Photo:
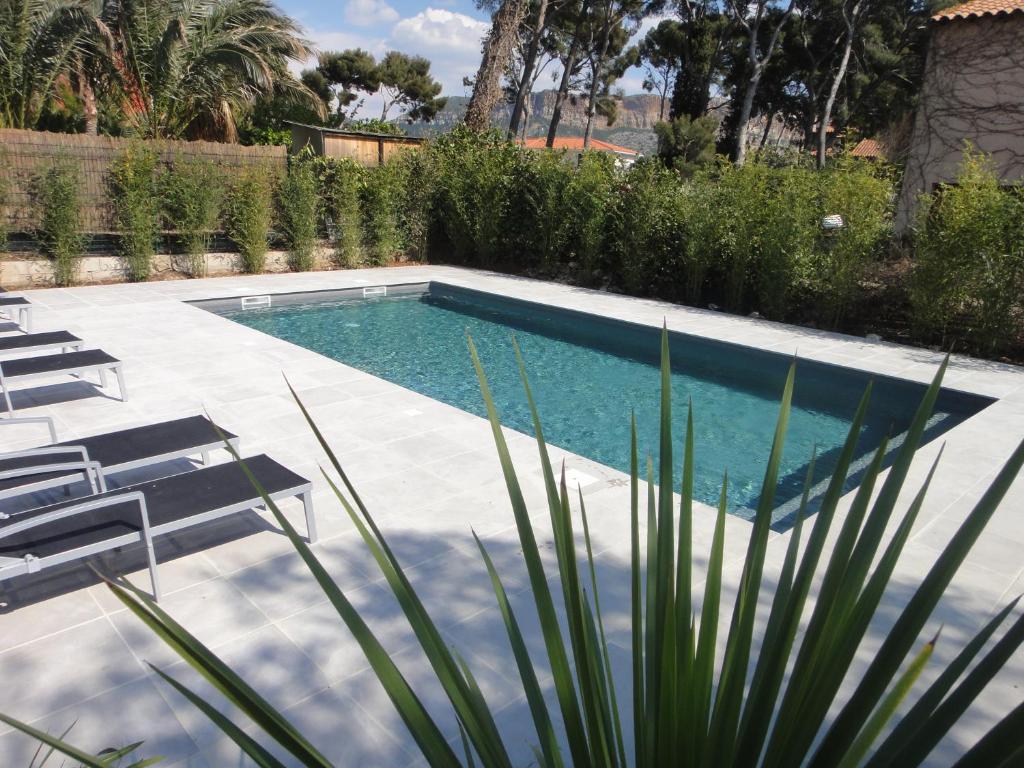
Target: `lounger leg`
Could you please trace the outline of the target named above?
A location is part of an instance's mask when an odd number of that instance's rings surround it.
[[[313,508],[311,491],[305,491],[301,496],[307,524],[307,539],[310,544],[316,543],[318,539],[317,526],[315,515]]]
[[[101,388],[106,389],[107,385],[107,381],[106,372],[104,369],[100,369],[98,372],[100,384]]]
[[[13,405],[8,387],[6,382],[2,382],[2,386],[3,394],[7,412],[8,415],[13,415],[14,411]]]
[[[113,368],[118,384],[121,401],[127,401],[127,394],[123,374],[122,367],[119,365]]]

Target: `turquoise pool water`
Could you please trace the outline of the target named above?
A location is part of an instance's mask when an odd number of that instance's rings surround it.
[[[432,284],[429,293],[403,297],[345,300],[220,312],[234,321],[297,344],[420,393],[482,416],[485,412],[466,346],[467,332],[475,340],[504,424],[532,435],[532,428],[510,341],[513,334],[522,349],[548,442],[628,472],[631,408],[636,410],[641,451],[657,453],[659,333],[653,329]],[[697,499],[716,504],[724,470],[729,469],[730,512],[749,518],[757,502],[790,358],[681,334],[671,334],[672,386],[676,434],[682,440],[688,398],[694,405]],[[824,480],[833,466],[869,376],[849,369],[800,360],[776,505],[776,523],[784,527],[800,496],[811,450],[818,449],[816,480]],[[877,378],[869,418],[859,441],[862,456],[875,448],[884,435],[899,435],[908,425],[924,387],[892,378]],[[944,390],[930,428],[931,438],[989,404],[984,399]]]

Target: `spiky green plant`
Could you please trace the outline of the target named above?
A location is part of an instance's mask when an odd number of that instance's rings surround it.
[[[783,390],[776,431],[732,611],[722,596],[727,483],[723,481],[701,606],[692,602],[694,442],[692,408],[684,440],[679,509],[675,509],[668,336],[662,335],[662,394],[657,487],[651,459],[646,464],[646,541],[641,541],[641,479],[635,423],[631,449],[632,723],[626,722],[612,673],[584,499],[580,493],[581,552],[564,474],[557,483],[525,372],[521,375],[534,422],[551,519],[565,627],[563,631],[534,530],[480,361],[469,341],[515,518],[564,730],[561,740],[502,580],[483,542],[476,539],[492,583],[536,729],[538,761],[545,766],[859,766],[915,766],[923,761],[1024,640],[1023,616],[971,667],[1016,604],[1014,600],[988,622],[877,745],[932,653],[936,640],[921,641],[933,609],[1024,463],[1024,443],[1018,446],[910,598],[849,697],[839,691],[882,599],[937,468],[938,459],[902,516],[895,508],[940,389],[945,363],[929,387],[885,477],[881,479],[885,442],[877,449],[843,518],[837,513],[870,398],[870,386],[864,394],[810,532],[803,536],[813,463],[774,590],[763,579],[774,494],[793,392],[795,362]],[[243,468],[361,648],[430,766],[512,766],[509,751],[471,669],[445,642],[378,527],[305,407],[295,398],[341,482],[323,472],[391,587],[458,719],[462,749],[453,746],[353,605],[242,461]],[[329,766],[329,762],[292,724],[145,593],[121,579],[109,586],[123,603],[249,717],[257,729],[303,766]],[[955,763],[960,768],[1020,765],[1024,707],[1021,703]],[[195,705],[261,767],[283,765],[260,742],[166,672],[154,671]],[[0,719],[95,767],[61,741],[1,715]],[[770,597],[770,612],[762,628],[756,617],[758,604]],[[719,635],[719,618],[730,620],[723,644]],[[627,753],[625,733],[632,727],[634,750]],[[807,604],[812,585],[817,585],[817,600]]]

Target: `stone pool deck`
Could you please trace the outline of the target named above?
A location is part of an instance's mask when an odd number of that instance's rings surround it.
[[[469,659],[521,766],[531,763],[532,726],[494,600],[469,528],[482,536],[506,579],[527,630],[534,626],[514,527],[487,423],[479,418],[182,302],[189,300],[435,280],[652,325],[737,343],[919,381],[929,381],[942,356],[928,351],[554,284],[448,267],[423,266],[26,291],[36,307],[35,331],[65,329],[124,360],[129,401],[105,397],[87,382],[55,380],[15,395],[21,415],[51,415],[63,439],[206,411],[242,439],[243,455],[265,452],[313,481],[322,540],[314,549],[357,606],[452,738],[459,734],[407,626],[317,466],[325,459],[286,390],[284,372],[329,438],[449,640]],[[187,535],[168,537],[157,545],[167,610],[227,660],[275,704],[337,765],[394,766],[421,764],[412,742],[354,642],[268,514],[251,512]],[[70,740],[92,751],[144,739],[143,755],[165,755],[164,765],[210,768],[247,765],[237,749],[147,668],[151,661],[220,702],[215,693],[146,631],[83,566],[0,585],[0,711],[58,734],[73,723]],[[945,385],[998,399],[995,403],[920,451],[905,496],[912,495],[944,442],[942,463],[883,605],[850,677],[867,665],[893,617],[1024,434],[1024,369],[956,356]],[[927,677],[931,678],[994,610],[1024,590],[1024,479],[1018,479],[921,636],[944,629]],[[621,682],[628,699],[628,488],[623,473],[554,449],[582,482],[595,539],[605,607]],[[1018,653],[931,760],[946,765],[1024,696],[1024,654]],[[533,440],[507,433],[542,543],[550,557],[547,515]],[[0,766],[27,766],[36,747],[32,740],[0,725]],[[727,588],[737,582],[750,524],[730,517],[727,535]],[[42,426],[3,427],[3,451],[44,443]],[[127,552],[104,562],[149,586],[139,553]],[[702,565],[713,523],[709,513],[696,515],[696,557]],[[777,573],[789,535],[779,534],[770,543],[767,579]],[[284,507],[301,524],[298,506]]]

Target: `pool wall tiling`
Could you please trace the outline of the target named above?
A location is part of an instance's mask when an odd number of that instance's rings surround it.
[[[654,454],[657,443],[660,331],[656,328],[435,282],[325,292],[278,294],[257,303],[238,297],[197,304],[242,324],[318,352],[333,359],[478,415],[486,415],[465,342],[468,333],[480,352],[503,423],[528,434],[534,433],[511,344],[513,335],[522,350],[548,442],[615,468],[629,471],[630,413],[636,412],[641,452]],[[716,503],[725,471],[729,474],[730,512],[749,519],[758,502],[785,379],[793,357],[678,332],[669,333],[675,435],[682,438],[688,402],[693,402],[696,451],[695,497],[708,504]],[[925,390],[925,385],[892,377],[873,375],[855,369],[797,358],[796,385],[773,516],[776,528],[788,527],[797,509],[812,455],[816,456],[811,504],[820,498],[849,430],[851,419],[869,381],[873,390],[868,416],[858,442],[857,460],[847,488],[856,487],[860,472],[883,439],[889,436],[892,458]],[[926,440],[933,439],[993,402],[985,397],[943,389],[927,429]]]

